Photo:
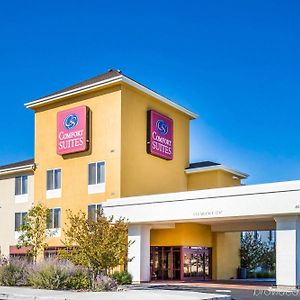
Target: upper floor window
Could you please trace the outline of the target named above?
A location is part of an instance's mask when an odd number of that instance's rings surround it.
[[[54,169],[52,170],[47,170],[47,190],[61,189],[61,169]]]
[[[19,213],[15,213],[15,231],[19,231],[21,226],[25,224],[25,218],[27,214],[27,212],[17,212]]]
[[[28,176],[26,175],[22,175],[24,176],[19,176],[15,177],[15,195],[21,195],[28,194]]]
[[[88,219],[94,221],[96,221],[97,216],[97,212],[99,212],[101,210],[102,206],[101,204],[91,204],[89,205],[88,206]]]
[[[91,163],[88,165],[89,177],[88,179],[89,185],[105,183],[105,162],[97,162],[95,163]]]
[[[48,229],[57,229],[61,227],[61,209],[59,208],[54,208],[49,210],[49,218],[47,226]]]
[[[51,170],[47,170],[47,180],[46,178],[47,190],[46,195],[48,199],[51,198],[57,198],[61,197],[61,169],[53,169]]]
[[[89,194],[104,192],[105,190],[105,162],[101,161],[100,162],[90,163],[88,165],[88,190]]]

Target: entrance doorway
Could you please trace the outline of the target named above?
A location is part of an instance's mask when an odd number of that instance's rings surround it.
[[[184,279],[208,280],[212,280],[212,252],[211,248],[201,247],[183,247],[184,259]]]
[[[150,256],[150,260],[151,280],[181,280],[181,247],[151,247]]]
[[[212,277],[212,253],[211,248],[201,247],[185,247],[175,246],[171,247],[163,246],[152,246],[150,249],[150,260],[151,280],[210,280]]]

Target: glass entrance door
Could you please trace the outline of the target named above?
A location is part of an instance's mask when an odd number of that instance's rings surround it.
[[[212,249],[205,247],[172,247],[152,246],[150,249],[150,261],[151,279],[154,280],[212,280]]]
[[[181,247],[151,247],[150,255],[151,277],[152,280],[180,280],[181,268]]]
[[[201,247],[183,247],[184,274],[184,279],[207,280],[212,280],[212,275],[211,271],[212,267],[212,253],[211,248]]]

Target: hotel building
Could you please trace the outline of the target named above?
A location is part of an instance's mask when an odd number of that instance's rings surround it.
[[[1,238],[1,252],[6,255],[23,254],[15,247],[19,227],[26,212],[32,204],[42,203],[52,210],[50,226],[55,234],[49,240],[45,256],[53,254],[62,244],[63,232],[62,228],[66,221],[66,210],[85,211],[91,219],[100,206],[106,214],[129,219],[129,239],[135,242],[129,249],[129,256],[134,259],[128,263],[128,270],[132,273],[134,282],[157,280],[202,280],[235,278],[239,264],[240,232],[246,230],[276,230],[277,285],[300,286],[300,181],[247,186],[242,186],[241,181],[246,178],[247,174],[210,161],[191,163],[189,157],[189,137],[190,121],[196,118],[196,114],[177,104],[115,70],[111,71],[25,104],[27,108],[35,111],[35,138],[34,161],[27,161],[0,167],[0,206]]]

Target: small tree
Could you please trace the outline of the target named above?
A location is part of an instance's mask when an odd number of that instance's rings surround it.
[[[241,243],[240,255],[241,259],[241,266],[242,268],[246,268],[250,270],[254,270],[255,269],[259,266],[266,251],[266,247],[264,243],[263,243],[259,240],[255,239],[251,232],[247,232],[242,236]]]
[[[29,250],[26,252],[32,257],[34,262],[36,262],[39,255],[43,253],[44,249],[48,246],[45,241],[48,235],[47,230],[47,225],[49,218],[49,209],[41,204],[37,204],[37,205],[31,208],[27,214],[25,218],[24,223],[20,228],[21,234],[18,239],[17,248],[25,247],[29,247]]]
[[[261,259],[261,265],[266,269],[270,271],[274,271],[276,266],[276,250],[274,246],[275,245],[265,246],[264,252]]]
[[[105,217],[102,210],[97,211],[97,216],[95,221],[89,220],[85,213],[81,212],[74,214],[69,210],[67,211],[68,221],[64,230],[65,239],[61,242],[66,246],[66,249],[60,251],[59,256],[62,258],[68,259],[74,263],[82,265],[90,269],[93,275],[93,282],[99,273],[103,272],[106,274],[113,268],[126,263],[127,259],[128,247],[132,244],[128,242],[128,224],[121,218],[113,222],[113,217]]]

